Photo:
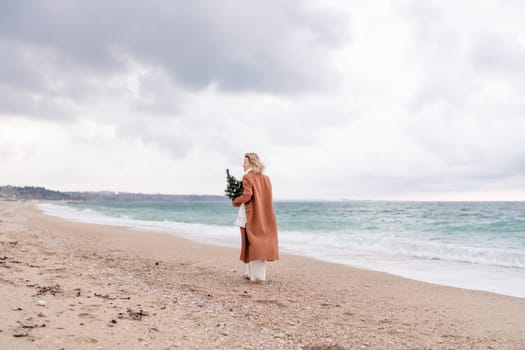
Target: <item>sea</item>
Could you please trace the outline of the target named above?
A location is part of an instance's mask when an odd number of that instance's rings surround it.
[[[279,229],[279,244],[281,252],[294,254],[370,270],[380,271],[416,280],[437,284],[475,290],[487,291],[516,297],[525,298],[525,202],[410,202],[388,201],[276,201],[274,205]],[[238,209],[232,207],[229,202],[183,202],[176,203],[43,203],[38,206],[47,214],[74,221],[124,226],[136,229],[163,232],[193,240],[223,246],[240,247],[239,229],[234,224]]]

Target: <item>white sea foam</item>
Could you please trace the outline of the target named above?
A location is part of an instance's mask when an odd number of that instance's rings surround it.
[[[153,221],[132,219],[128,217],[118,217],[108,216],[90,209],[79,209],[71,207],[47,203],[43,203],[38,207],[47,215],[55,216],[78,222],[127,227],[134,229],[170,233],[186,238],[194,240],[226,246],[238,246],[239,240],[238,228],[224,226],[174,222],[170,221]]]
[[[302,245],[311,247],[318,251],[333,249],[342,253],[350,251],[368,253],[434,260],[442,260],[460,263],[480,264],[500,267],[517,268],[525,269],[525,253],[518,250],[506,247],[470,247],[454,243],[409,239],[405,237],[378,237],[377,235],[357,234],[346,235],[340,232],[315,233],[310,232],[288,231],[281,234],[281,242],[285,242],[291,246]]]
[[[280,246],[283,251],[362,268],[386,272],[404,277],[432,283],[468,289],[488,291],[511,296],[525,297],[525,256],[517,250],[501,248],[466,247],[453,243],[410,240],[402,237],[373,237],[355,234],[349,237],[335,232],[320,233],[291,231],[279,231]],[[136,229],[170,233],[201,242],[233,247],[239,247],[239,231],[237,227],[173,222],[174,221],[154,221],[138,220],[127,217],[114,217],[105,215],[90,209],[81,209],[60,205],[45,203],[38,206],[47,214],[75,221],[128,227]]]

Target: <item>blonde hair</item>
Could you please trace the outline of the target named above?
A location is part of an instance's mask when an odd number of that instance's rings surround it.
[[[249,159],[248,160],[251,168],[253,172],[258,173],[263,173],[265,169],[265,165],[261,162],[259,156],[255,153],[246,153],[244,156]]]

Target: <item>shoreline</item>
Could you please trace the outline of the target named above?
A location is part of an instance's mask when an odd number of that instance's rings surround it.
[[[519,284],[520,279],[525,281],[525,269],[508,266],[495,265],[437,258],[429,258],[352,250],[326,252],[321,250],[314,251],[311,247],[303,246],[298,248],[286,240],[286,235],[296,232],[280,231],[280,249],[282,253],[300,256],[330,263],[342,264],[354,268],[385,273],[404,278],[427,283],[476,291],[483,291],[502,295],[525,298],[525,284]],[[103,214],[94,209],[82,209],[67,205],[63,206],[48,202],[41,202],[36,205],[44,214],[75,222],[125,227],[133,230],[166,233],[177,237],[211,245],[236,249],[240,244],[238,237],[238,229],[232,226],[179,222],[172,222],[170,226],[164,221],[154,221],[117,217]]]
[[[33,204],[0,202],[0,307],[5,317],[0,320],[0,347],[21,349],[100,348],[225,348],[343,349],[357,348],[392,349],[419,348],[516,348],[525,344],[522,328],[525,321],[525,299],[491,293],[441,286],[376,272],[284,253],[280,261],[268,264],[268,283],[256,286],[242,279],[243,266],[238,260],[238,249],[201,244],[166,233],[137,231],[119,227],[72,222],[40,213]],[[46,301],[45,307],[38,305],[38,301]]]

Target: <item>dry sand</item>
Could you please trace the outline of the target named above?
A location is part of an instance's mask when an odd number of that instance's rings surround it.
[[[243,266],[238,260],[238,250],[200,244],[165,234],[132,231],[126,228],[74,223],[41,214],[33,204],[0,202],[0,349],[369,349],[525,349],[525,299],[433,285],[384,274],[283,254],[280,261],[268,264],[268,281],[264,284],[253,284],[242,278]]]

